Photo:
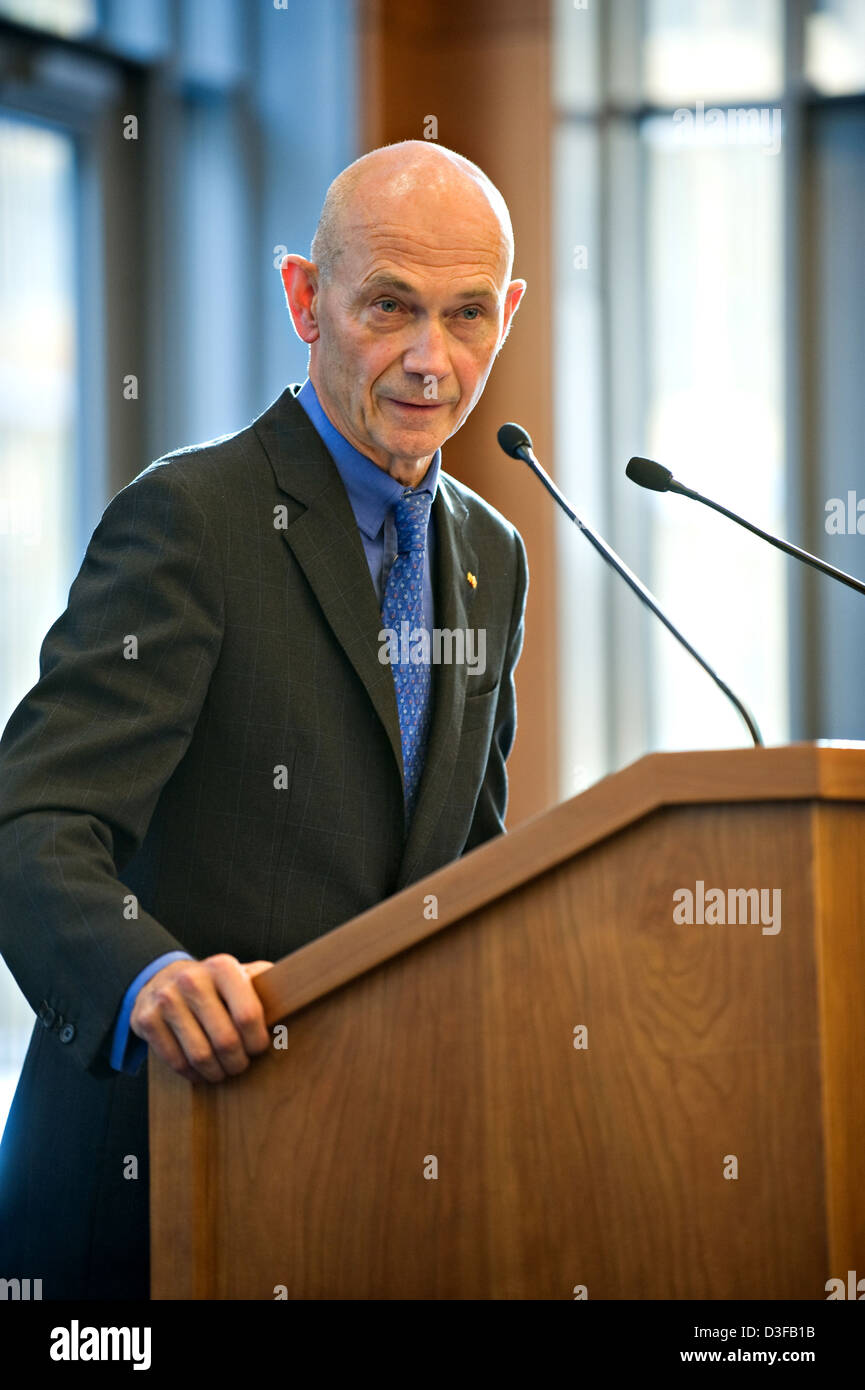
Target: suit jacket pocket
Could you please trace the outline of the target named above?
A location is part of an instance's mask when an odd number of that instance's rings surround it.
[[[465,700],[462,721],[462,734],[481,732],[486,729],[491,731],[500,690],[500,681],[495,686],[488,690],[477,693],[467,693]]]

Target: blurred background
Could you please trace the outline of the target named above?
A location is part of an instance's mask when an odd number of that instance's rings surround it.
[[[499,452],[494,433],[505,419],[522,422],[561,488],[653,590],[687,635],[754,710],[768,744],[820,738],[865,739],[865,610],[856,594],[806,570],[697,504],[636,489],[623,474],[632,453],[657,458],[691,486],[865,578],[865,263],[865,0],[146,0],[0,0],[0,728],[37,677],[40,641],[62,609],[89,537],[110,497],[161,453],[242,428],[306,372],[307,352],[292,331],[276,269],[285,250],[307,253],[328,182],[366,149],[405,138],[434,139],[478,162],[501,189],[514,216],[516,267],[530,288],[475,414],[444,449],[443,467],[486,496],[520,528],[532,569],[526,642],[518,676],[520,730],[511,763],[511,827],[651,750],[743,745],[748,735],[723,696],[613,577],[526,469]],[[0,965],[0,1126],[4,1121],[33,1020],[30,1008]]]

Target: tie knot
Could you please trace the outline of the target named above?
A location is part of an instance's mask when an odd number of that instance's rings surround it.
[[[432,495],[427,491],[418,493],[410,492],[402,496],[395,506],[395,517],[399,554],[411,551],[424,550],[432,499]]]

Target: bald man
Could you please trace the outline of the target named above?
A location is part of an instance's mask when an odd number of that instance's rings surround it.
[[[522,647],[527,571],[523,542],[508,520],[441,469],[441,449],[478,401],[526,287],[512,274],[513,238],[506,203],[480,168],[443,147],[411,141],[371,152],[344,170],[329,188],[309,258],[286,255],[281,273],[294,330],[309,347],[309,375],[240,433],[158,459],[110,502],[91,540],[64,612],[44,639],[39,681],[14,712],[0,744],[0,945],[37,1018],[0,1154],[0,1278],[41,1279],[43,1298],[149,1296],[146,1062],[148,1048],[192,1084],[216,1084],[247,1069],[271,1043],[252,978],[269,964],[505,830],[506,764],[517,727],[513,673]]]

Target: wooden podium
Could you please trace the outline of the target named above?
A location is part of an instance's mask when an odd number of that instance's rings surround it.
[[[590,1299],[826,1299],[826,1280],[865,1272],[865,745],[801,745],[787,748],[652,755],[486,845],[282,960],[256,980],[276,1044],[241,1076],[217,1085],[192,1085],[150,1060],[152,1295],[161,1299],[572,1299],[584,1290]]]

